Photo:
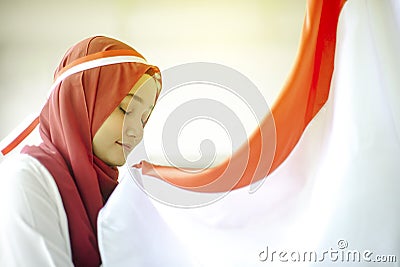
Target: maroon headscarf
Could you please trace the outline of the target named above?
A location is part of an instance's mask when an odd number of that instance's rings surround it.
[[[54,178],[60,192],[68,220],[69,233],[71,245],[73,262],[76,266],[99,266],[101,262],[97,241],[97,219],[98,213],[116,186],[118,174],[117,168],[108,166],[93,154],[92,141],[96,132],[112,112],[129,92],[142,75],[148,72],[159,72],[157,68],[143,63],[119,63],[86,70],[70,75],[55,87],[39,116],[40,126],[40,134],[43,142],[38,146],[25,147],[22,152],[30,155],[39,160],[48,170]],[[116,54],[128,51],[130,55],[134,55],[140,58],[144,58],[132,48],[122,42],[106,37],[94,37],[83,40],[68,50],[55,72],[55,78],[71,66],[81,62],[100,52],[115,50]]]

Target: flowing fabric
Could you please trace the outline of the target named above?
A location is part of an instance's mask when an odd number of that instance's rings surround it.
[[[97,217],[99,212],[117,184],[118,172],[117,168],[108,166],[93,154],[92,141],[96,132],[107,118],[129,92],[142,75],[150,69],[157,71],[155,67],[139,63],[122,63],[93,68],[70,75],[56,85],[39,116],[40,125],[39,131],[43,142],[38,146],[25,147],[21,152],[31,155],[40,161],[49,171],[55,180],[61,195],[68,220],[74,266],[97,266],[101,265],[97,242]],[[54,75],[55,80],[64,72],[71,67],[102,53],[108,54],[113,52],[132,55],[145,59],[132,48],[114,39],[103,37],[96,37],[86,39],[73,46],[64,56]]]
[[[253,134],[248,142],[250,146],[244,146],[235,152],[233,156],[218,166],[197,173],[185,171],[176,167],[159,166],[143,161],[141,166],[144,174],[158,177],[170,183],[180,187],[196,191],[211,192],[222,192],[246,186],[263,178],[274,171],[287,157],[296,145],[308,124],[326,102],[329,94],[330,86],[334,65],[337,23],[344,0],[332,0],[318,1],[308,0],[307,9],[298,55],[293,69],[278,99],[272,107],[271,114],[267,114],[260,126]],[[276,137],[276,144],[275,155],[273,147]],[[239,180],[235,177],[242,174]],[[275,124],[275,128],[270,126]]]
[[[351,0],[344,5],[339,22],[335,71],[328,100],[309,124],[293,151],[256,192],[250,195],[246,187],[236,189],[215,203],[193,209],[184,209],[166,205],[154,200],[143,192],[140,184],[135,184],[132,174],[138,181],[143,180],[144,188],[147,180],[154,179],[135,170],[127,174],[100,213],[101,250],[107,266],[114,266],[118,259],[122,259],[119,266],[131,266],[139,262],[161,262],[168,266],[171,261],[171,255],[189,259],[187,266],[192,266],[197,263],[202,266],[375,266],[399,266],[400,253],[400,182],[399,178],[400,132],[400,77],[397,71],[400,67],[400,6],[399,1]],[[149,239],[146,235],[149,229],[164,229]],[[133,198],[142,205],[133,205],[128,202]],[[121,245],[115,250],[115,244]]]

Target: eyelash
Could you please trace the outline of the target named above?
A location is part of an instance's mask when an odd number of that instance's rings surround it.
[[[130,114],[130,112],[128,112],[121,107],[118,108],[122,111],[123,114]]]
[[[120,112],[121,110],[124,115],[127,114],[129,115],[131,112],[128,112],[121,107],[120,108],[119,106]],[[146,119],[145,121],[141,121],[143,126],[144,127],[147,123],[148,120],[150,116],[150,114]]]

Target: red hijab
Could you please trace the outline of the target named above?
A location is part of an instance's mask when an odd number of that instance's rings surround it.
[[[39,116],[40,126],[39,130],[43,142],[38,146],[25,147],[22,152],[30,155],[37,159],[46,167],[53,177],[58,187],[68,219],[69,233],[71,245],[73,262],[76,266],[99,266],[101,262],[97,241],[97,219],[98,213],[116,186],[118,174],[117,168],[108,166],[93,154],[92,141],[95,134],[102,124],[128,93],[143,74],[150,72],[159,72],[157,68],[143,63],[119,63],[86,70],[70,75],[55,87]],[[107,37],[94,37],[83,40],[68,50],[55,72],[55,79],[69,67],[87,59],[100,52],[115,50],[117,55],[120,51],[144,58],[132,48],[121,42]]]

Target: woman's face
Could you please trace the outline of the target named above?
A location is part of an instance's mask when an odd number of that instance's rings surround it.
[[[125,162],[124,149],[127,155],[143,138],[143,131],[155,103],[157,91],[157,85],[155,80],[150,75],[144,74],[134,86],[129,93],[121,102],[105,121],[96,133],[93,139],[93,153],[100,159],[110,166],[122,166]]]

